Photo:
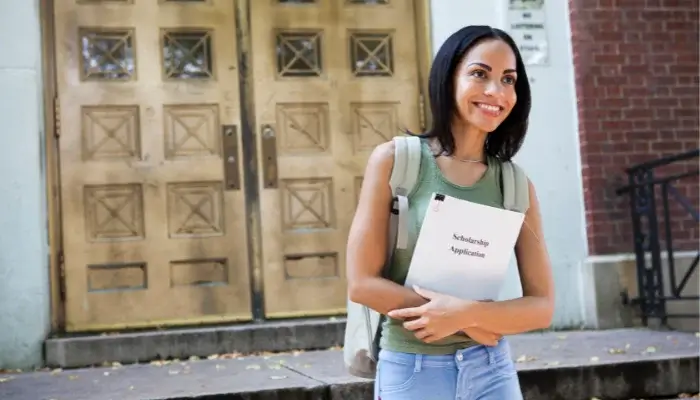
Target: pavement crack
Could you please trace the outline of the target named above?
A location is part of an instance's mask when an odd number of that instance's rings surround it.
[[[322,384],[325,385],[329,385],[329,383],[316,378],[305,373],[288,365],[284,364],[283,367],[291,371],[301,375],[307,378]]]

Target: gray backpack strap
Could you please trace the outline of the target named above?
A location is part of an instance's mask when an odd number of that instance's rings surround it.
[[[390,230],[390,242],[389,250],[393,252],[393,247],[401,249],[406,249],[408,242],[408,196],[415,186],[417,182],[420,169],[421,153],[421,143],[419,137],[411,136],[398,136],[393,138],[395,147],[394,158],[394,164],[390,180],[390,185],[394,199],[392,216],[390,218],[398,220],[390,224],[395,228]],[[395,247],[390,245],[395,243]]]
[[[421,153],[421,145],[420,138],[411,136],[394,137],[395,148],[394,163],[390,180],[390,184],[394,200],[392,206],[389,231],[389,241],[387,245],[387,257],[381,274],[388,278],[394,250],[398,248],[405,248],[407,244],[408,222],[408,197],[417,182],[420,169]],[[351,302],[348,298],[347,316],[343,350],[344,362],[349,373],[354,376],[371,379],[375,377],[377,364],[383,316],[377,312],[363,305]]]
[[[525,213],[529,207],[529,188],[528,179],[523,169],[512,161],[502,162],[502,173],[503,195],[503,205],[505,209],[521,213]]]

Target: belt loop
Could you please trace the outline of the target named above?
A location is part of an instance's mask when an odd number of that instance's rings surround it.
[[[417,354],[416,353],[415,358],[414,372],[420,372],[422,368],[423,354]]]
[[[485,346],[488,354],[488,361],[489,365],[491,365],[495,364],[496,360],[495,359],[495,354],[497,353],[498,345],[494,347],[489,346]]]

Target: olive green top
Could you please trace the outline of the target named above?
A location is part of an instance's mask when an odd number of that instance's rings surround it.
[[[413,190],[409,195],[409,225],[408,245],[406,249],[396,249],[393,262],[390,269],[390,279],[402,285],[405,281],[416,242],[426,210],[434,192],[480,204],[503,208],[503,198],[501,186],[501,166],[498,160],[491,158],[487,159],[487,169],[483,176],[472,186],[461,186],[449,182],[441,172],[426,140],[422,140],[422,150],[420,170],[418,180]],[[419,354],[450,354],[477,343],[463,334],[454,335],[430,344],[425,343],[416,338],[412,332],[403,328],[402,322],[386,317],[383,326],[380,347],[392,351]]]

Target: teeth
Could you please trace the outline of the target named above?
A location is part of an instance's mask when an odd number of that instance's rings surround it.
[[[500,107],[499,106],[495,106],[482,103],[478,103],[478,107],[495,113],[500,111]]]

